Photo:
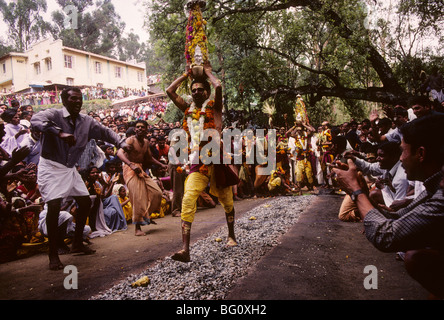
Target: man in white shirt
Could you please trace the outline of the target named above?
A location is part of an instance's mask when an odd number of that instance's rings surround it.
[[[394,142],[386,142],[378,146],[377,163],[370,163],[364,160],[356,158],[350,155],[346,156],[353,160],[358,168],[366,175],[369,174],[375,176],[379,176],[379,180],[377,183],[377,189],[371,193],[371,198],[376,202],[387,207],[390,207],[394,201],[399,201],[405,199],[409,188],[409,182],[406,176],[406,173],[399,160],[401,150],[398,143]]]
[[[402,138],[402,134],[400,133],[400,129],[403,125],[409,121],[408,111],[400,106],[396,106],[393,111],[393,121],[396,127],[396,128],[382,135],[376,135],[375,137],[377,141],[384,142],[388,141],[392,142],[396,142],[400,145]],[[372,125],[377,118],[377,114],[371,114]]]

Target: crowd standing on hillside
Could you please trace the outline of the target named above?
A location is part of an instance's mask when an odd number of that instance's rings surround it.
[[[57,104],[62,102],[60,96],[61,90],[44,90],[24,93],[11,92],[0,97],[0,102],[10,106],[12,101],[18,101],[23,106],[27,105],[36,106],[48,105],[53,104]],[[91,87],[86,86],[81,89],[83,100],[86,101],[100,99],[105,99],[114,101],[130,97],[146,97],[150,95],[150,92],[146,89],[138,89],[125,88],[109,89],[91,86]]]
[[[442,112],[444,102],[435,94],[435,102],[424,96],[416,98],[409,106],[386,106],[382,113],[372,112],[362,121],[352,120],[335,126],[326,121],[314,127],[306,120],[297,119],[293,126],[276,127],[270,126],[265,129],[265,153],[269,144],[267,140],[271,129],[276,129],[276,165],[270,174],[262,175],[260,168],[266,165],[255,160],[253,164],[246,162],[247,140],[234,138],[233,145],[237,143],[243,160],[241,164],[232,164],[231,168],[238,176],[240,182],[232,187],[234,201],[246,198],[285,195],[300,195],[304,192],[332,192],[345,194],[338,218],[343,221],[364,221],[362,207],[356,203],[356,196],[335,178],[339,162],[356,165],[361,193],[366,195],[375,208],[393,213],[409,207],[427,188],[426,182],[411,178],[400,161],[403,127],[417,118],[431,117]],[[83,153],[77,157],[74,166],[82,180],[91,202],[91,211],[86,222],[81,219],[82,231],[76,231],[81,203],[74,197],[63,198],[57,205],[61,210],[56,228],[62,239],[80,237],[84,243],[89,243],[92,238],[106,236],[120,230],[126,230],[129,223],[137,223],[139,235],[143,233],[140,227],[152,223],[168,214],[179,217],[186,178],[190,173],[190,167],[170,164],[168,155],[169,149],[176,142],[169,139],[170,130],[182,128],[182,122],[166,123],[162,120],[154,124],[147,123],[166,109],[166,98],[156,98],[150,101],[114,110],[105,110],[88,114],[91,127],[108,129],[107,139],[101,139],[100,135],[87,142]],[[36,123],[32,105],[25,98],[20,101],[14,100],[0,106],[1,119],[0,128],[0,258],[2,262],[16,258],[18,249],[25,243],[42,243],[48,235],[47,215],[52,206],[42,201],[42,187],[38,182],[42,151],[45,152],[41,137],[45,124],[38,130],[30,123]],[[147,192],[151,200],[159,204],[152,210],[143,214],[133,212],[137,205],[128,192],[132,188],[125,177],[125,166],[131,167],[136,162],[141,164],[139,170],[131,169],[151,187]],[[257,130],[262,129],[254,122],[255,116],[236,118],[236,111],[223,114],[226,119],[223,130],[238,129],[249,129],[254,138],[249,142],[256,143]],[[219,203],[218,198],[210,194],[208,185],[199,196],[197,202],[197,207],[214,207]],[[142,152],[147,155],[137,160],[128,150],[138,150],[136,139],[149,140],[149,148]],[[95,99],[100,92],[82,90],[81,95],[82,100]],[[64,241],[59,241],[55,250],[60,254],[68,251]],[[117,144],[117,140],[133,143],[133,149]],[[406,250],[399,250],[396,257],[403,261]],[[123,97],[126,93],[116,92],[115,97]],[[154,189],[156,194],[156,201],[151,197]],[[121,156],[124,149],[129,158]],[[438,297],[442,292],[435,292]]]

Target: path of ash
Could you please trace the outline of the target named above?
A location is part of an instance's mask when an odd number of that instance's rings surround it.
[[[174,261],[169,257],[163,258],[155,265],[138,274],[134,274],[107,290],[89,298],[94,300],[222,300],[231,287],[243,276],[249,271],[249,267],[254,265],[263,256],[279,243],[279,238],[297,222],[301,213],[307,208],[316,196],[309,195],[307,196],[292,196],[276,198],[247,212],[242,218],[236,220],[236,236],[239,246],[230,248],[225,246],[227,232],[226,227],[222,227],[214,233],[203,239],[197,241],[191,246],[192,261],[188,263],[182,263]],[[130,284],[147,275],[150,281],[147,287],[134,287]],[[223,241],[216,241],[217,237]]]

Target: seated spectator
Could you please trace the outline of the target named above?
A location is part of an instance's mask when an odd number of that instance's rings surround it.
[[[28,133],[26,133],[23,140],[20,145],[20,147],[24,147],[25,146],[29,148],[30,149],[30,153],[29,154],[24,160],[26,164],[32,163],[36,165],[38,165],[40,157],[41,149],[41,143],[40,139],[41,133],[36,131],[31,127]]]
[[[416,118],[419,118],[433,113],[432,105],[433,105],[429,98],[424,96],[420,96],[413,98],[410,102],[411,108]]]
[[[18,250],[24,241],[24,237],[26,233],[26,228],[24,228],[24,224],[22,218],[21,220],[17,212],[17,211],[12,209],[12,205],[2,197],[0,197],[0,263],[10,261],[16,259]]]
[[[58,225],[58,230],[60,235],[61,235],[58,239],[58,255],[66,254],[70,252],[70,248],[66,244],[64,240],[70,238],[74,238],[75,227],[75,223],[74,221],[77,208],[74,200],[70,200],[64,199],[59,216]],[[45,203],[44,209],[40,212],[39,216],[38,227],[39,231],[45,236],[47,236],[47,232],[46,217],[48,208]],[[90,233],[91,233],[91,229],[89,225],[85,225],[83,234],[83,238],[86,243],[90,243],[88,238]]]
[[[130,223],[132,220],[132,205],[128,196],[128,192],[125,186],[121,185],[120,185],[118,189],[118,198],[123,210],[127,223]]]
[[[287,182],[285,178],[285,173],[282,168],[278,168],[278,169],[272,171],[268,181],[268,189],[271,193],[272,194],[276,195],[277,194],[285,194],[290,191],[291,191],[292,188],[287,184]]]
[[[346,192],[351,195],[359,210],[360,216],[364,223],[366,237],[376,248],[384,252],[406,252],[404,261],[408,274],[432,294],[430,298],[444,299],[444,232],[444,200],[443,183],[444,173],[443,169],[444,161],[444,132],[441,127],[444,122],[444,116],[436,114],[419,118],[408,123],[401,128],[403,139],[401,144],[402,152],[400,158],[408,179],[412,181],[416,180],[423,181],[425,189],[415,200],[406,207],[397,211],[384,210],[374,206],[359,184],[357,167],[350,158],[347,165],[339,164],[333,170],[339,183]]]
[[[90,195],[96,195],[95,204],[95,213],[91,212],[91,223],[96,221],[101,217],[97,217],[103,214],[107,227],[112,231],[125,230],[127,227],[125,216],[121,205],[116,195],[111,195],[114,184],[118,181],[114,176],[110,182],[104,181],[100,174],[100,171],[95,167],[90,168],[90,169],[85,182],[90,193]]]
[[[101,150],[103,151],[105,155],[105,159],[103,160],[103,164],[100,168],[100,171],[105,171],[106,169],[107,163],[110,162],[114,161],[116,159],[115,150],[114,146],[108,144],[104,144],[100,146]]]
[[[1,117],[6,123],[5,128],[4,126],[5,134],[3,140],[0,145],[10,156],[13,150],[19,147],[24,138],[26,133],[29,131],[20,124],[20,117],[16,109],[7,109],[2,113]]]
[[[403,125],[409,121],[408,112],[406,109],[400,106],[396,106],[392,112],[393,116],[393,122],[395,125],[395,129],[391,130],[391,131],[384,134],[379,133],[374,135],[377,142],[382,142],[389,141],[394,142],[401,143],[402,137],[400,133],[400,129]],[[374,113],[371,115],[372,123],[375,123],[378,117],[377,113]]]
[[[12,205],[12,209],[16,211],[21,225],[24,239],[23,240],[24,243],[32,243],[44,241],[42,236],[38,235],[38,223],[39,213],[41,210],[41,205],[35,204],[27,205],[25,199],[18,197],[14,197],[11,199]]]
[[[353,160],[359,170],[363,171],[364,175],[380,176],[375,186],[377,187],[370,192],[370,197],[374,204],[390,207],[395,201],[400,201],[406,198],[409,185],[404,168],[403,168],[399,159],[401,152],[398,144],[394,142],[386,142],[379,146],[377,152],[377,163],[369,163],[352,155],[348,154],[347,156]]]

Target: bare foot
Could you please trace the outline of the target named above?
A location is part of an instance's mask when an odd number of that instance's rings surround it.
[[[171,257],[173,260],[183,262],[188,262],[190,261],[190,257],[189,252],[184,251],[186,250],[182,250],[176,253],[172,256]]]
[[[64,266],[61,262],[58,256],[52,256],[54,257],[49,257],[50,262],[49,263],[49,269],[53,271],[61,270],[65,267]]]
[[[135,236],[144,236],[147,234],[141,230],[136,230],[135,232]]]
[[[226,245],[228,246],[226,247],[232,247],[237,246],[237,242],[233,238],[229,237]]]
[[[95,253],[96,251],[88,247],[83,245],[79,246],[75,246],[73,245],[70,252],[73,253],[82,253],[86,255],[90,255]]]
[[[69,253],[70,252],[70,248],[66,245],[61,245],[58,249],[58,254],[60,255],[64,255]]]

